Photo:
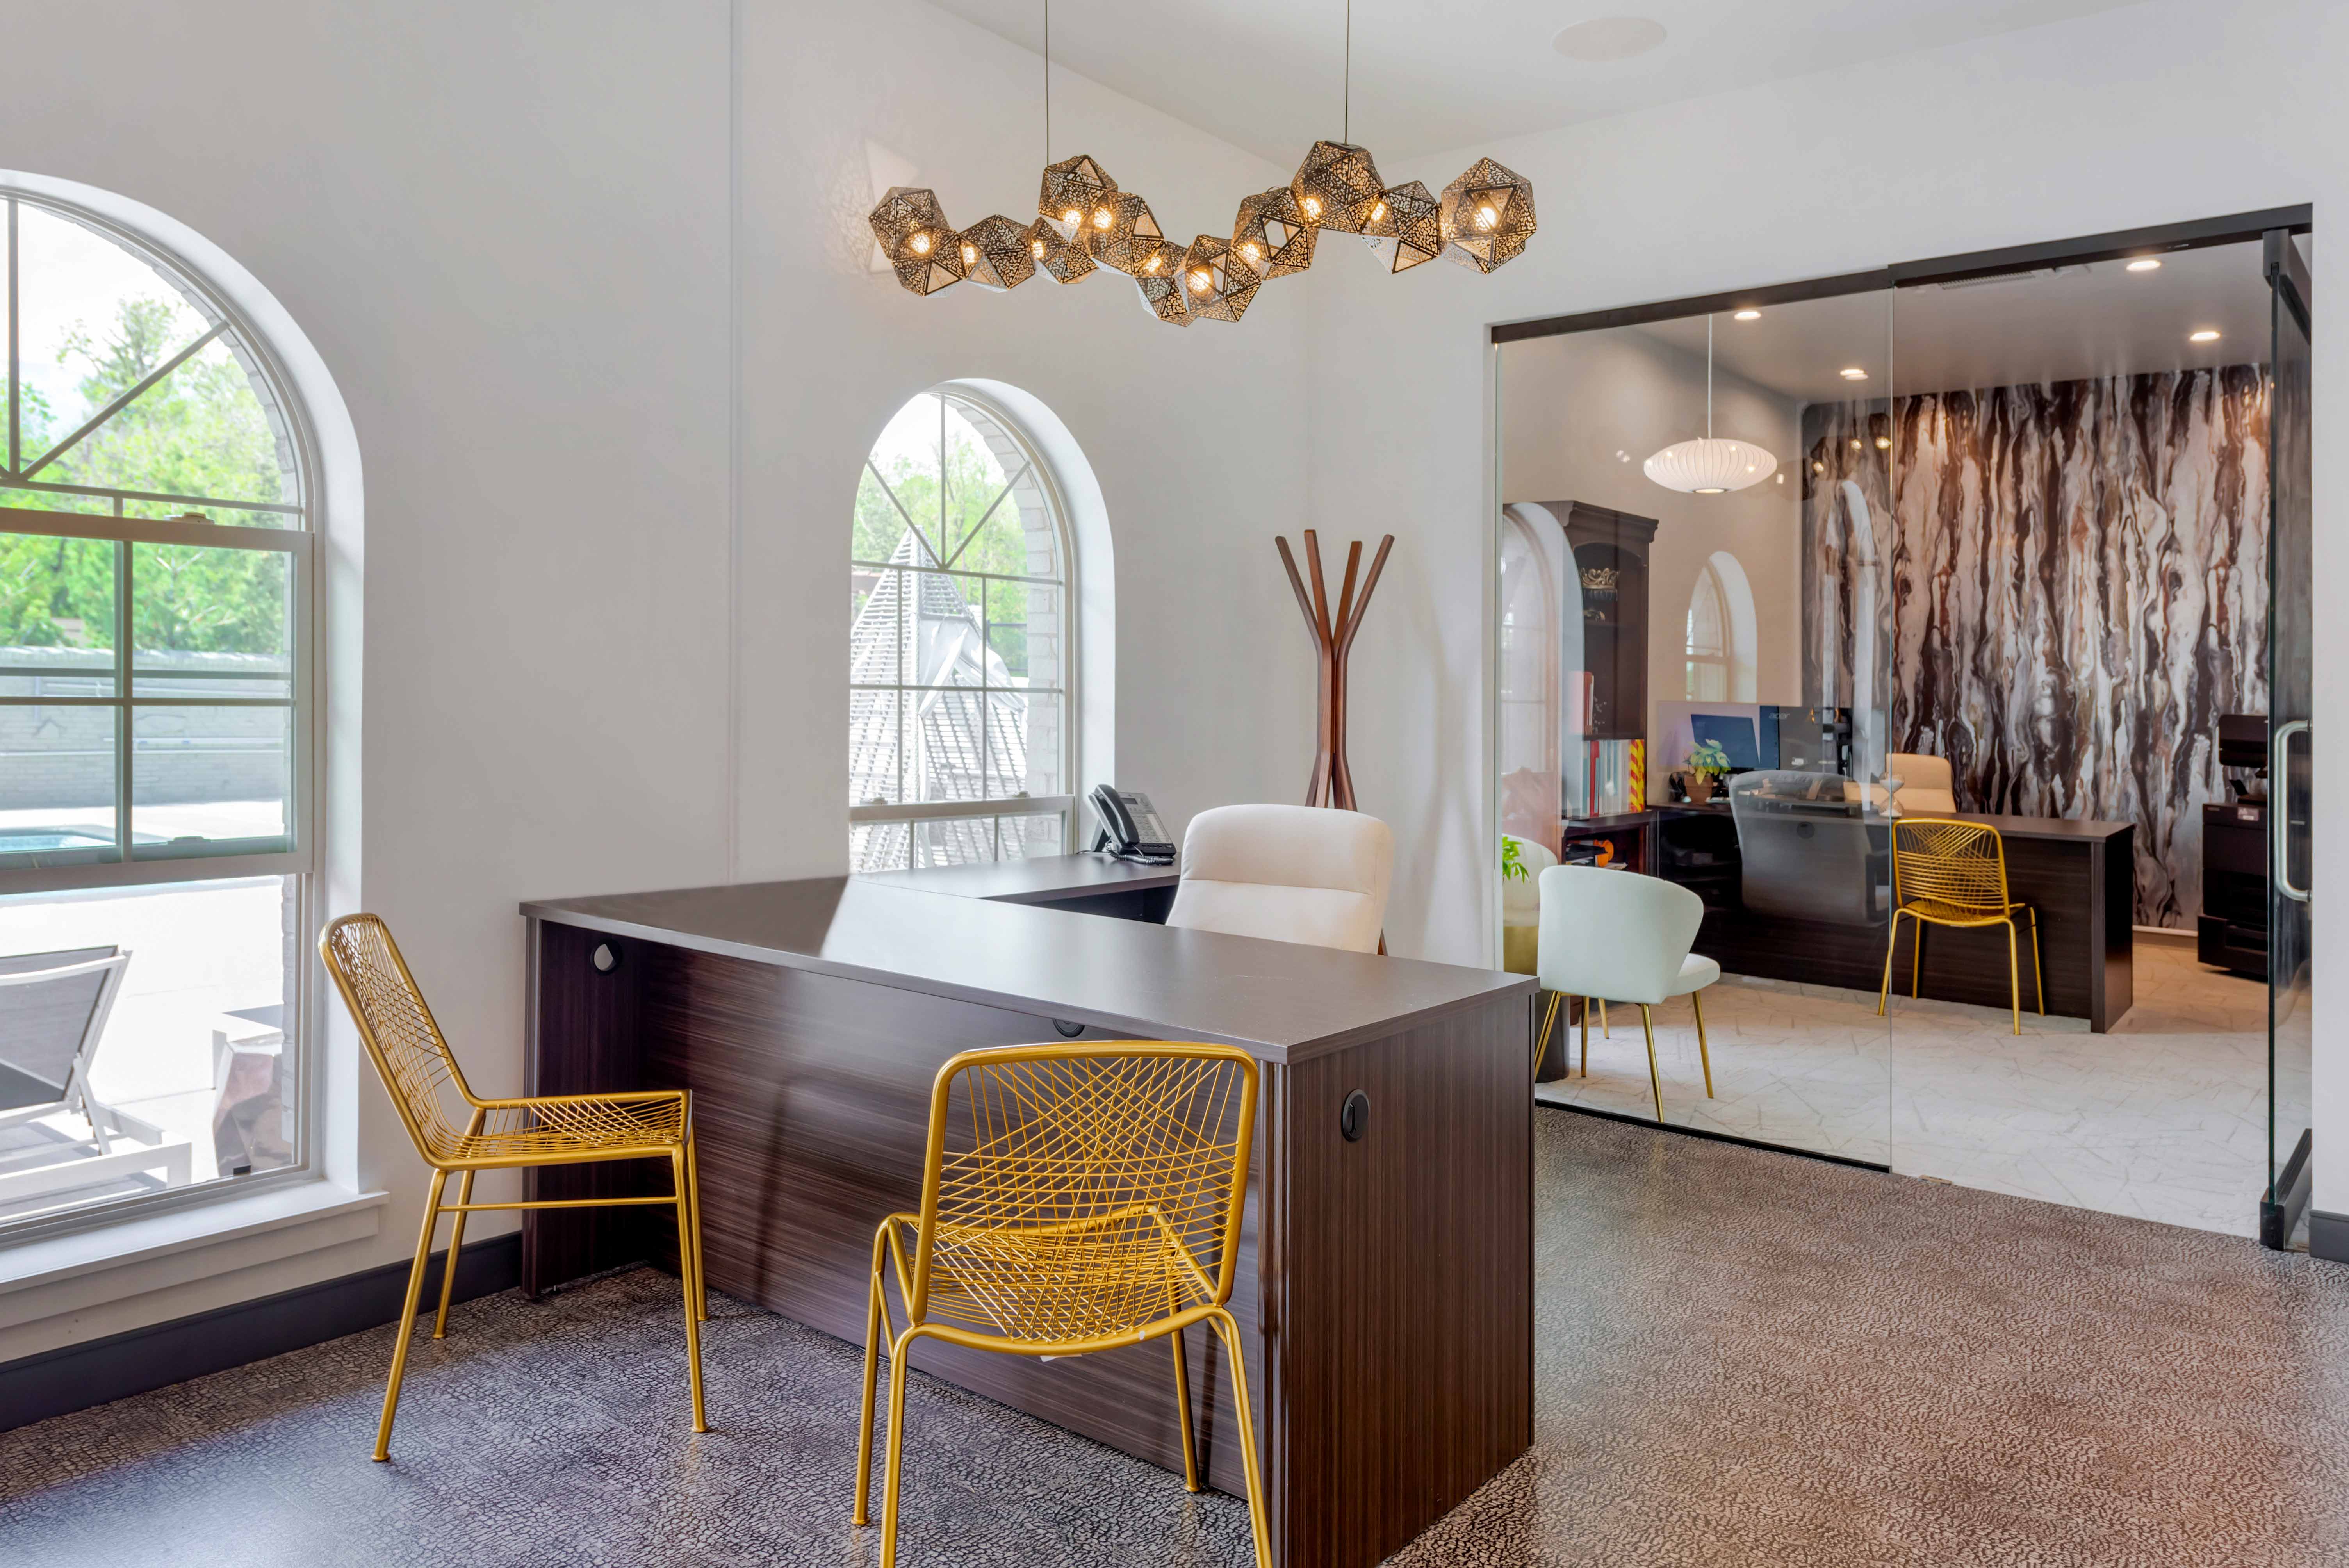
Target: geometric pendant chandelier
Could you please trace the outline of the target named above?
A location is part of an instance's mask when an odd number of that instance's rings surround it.
[[[1742,490],[1768,479],[1777,467],[1777,459],[1762,447],[1745,441],[1713,437],[1713,320],[1707,315],[1706,436],[1665,447],[1647,459],[1642,469],[1648,479],[1668,489],[1686,493],[1717,494]]]
[[[1537,229],[1531,182],[1489,159],[1482,159],[1433,196],[1420,181],[1384,186],[1369,150],[1341,139],[1314,142],[1288,185],[1243,197],[1228,237],[1200,233],[1187,246],[1166,236],[1143,196],[1124,190],[1089,155],[1050,161],[1050,3],[1044,0],[1046,156],[1034,221],[1023,224],[999,213],[965,231],[955,231],[928,189],[893,187],[868,216],[874,235],[903,288],[925,297],[966,280],[1000,293],[1040,274],[1070,285],[1105,267],[1133,278],[1145,310],[1169,325],[1239,320],[1263,284],[1308,270],[1322,234],[1358,236],[1392,274],[1441,256],[1486,274],[1520,254]],[[1683,443],[1649,459],[1649,476],[1677,489],[1734,489],[1754,481],[1700,487],[1660,477],[1656,464],[1671,453],[1709,443]],[[1350,4],[1348,7],[1346,119],[1350,119]]]

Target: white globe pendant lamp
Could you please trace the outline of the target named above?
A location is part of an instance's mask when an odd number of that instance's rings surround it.
[[[1673,490],[1697,494],[1718,494],[1742,490],[1768,479],[1777,467],[1777,459],[1766,449],[1749,442],[1713,436],[1713,321],[1707,316],[1707,434],[1702,438],[1678,442],[1659,450],[1645,460],[1642,470],[1651,480]]]

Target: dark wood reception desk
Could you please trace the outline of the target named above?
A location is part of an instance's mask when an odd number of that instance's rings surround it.
[[[1044,862],[529,903],[528,1091],[536,1094],[660,1088],[693,1090],[709,1278],[713,1287],[861,1345],[874,1228],[886,1212],[917,1207],[930,1086],[939,1065],[962,1049],[1062,1037],[1185,1039],[1237,1044],[1262,1064],[1261,1114],[1233,1308],[1244,1329],[1278,1559],[1288,1568],[1367,1568],[1399,1548],[1530,1446],[1532,1412],[1531,978],[1163,926],[1174,872],[1081,856]],[[916,1367],[1179,1472],[1175,1403],[1163,1346],[1052,1360],[985,1355],[932,1342],[915,1353]],[[536,1212],[524,1220],[524,1284],[531,1292],[639,1258],[674,1265],[674,1233],[633,1209]],[[1195,1331],[1188,1345],[1193,1402],[1212,1484],[1242,1491],[1223,1370],[1211,1337]],[[606,1165],[533,1171],[533,1198],[665,1191],[666,1174]],[[729,1405],[771,1397],[711,1373],[710,1419],[723,1432]],[[1349,1141],[1340,1109],[1357,1088],[1369,1097],[1368,1129]]]

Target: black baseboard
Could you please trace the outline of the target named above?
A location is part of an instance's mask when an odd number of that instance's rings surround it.
[[[403,1261],[0,1365],[0,1431],[111,1401],[393,1322],[402,1308],[410,1264]],[[520,1282],[521,1236],[515,1232],[465,1246],[452,1293],[459,1301],[516,1287]],[[446,1252],[437,1252],[426,1283],[425,1302],[436,1304]]]
[[[2309,1253],[2314,1257],[2349,1264],[2349,1215],[2324,1212],[2311,1207],[2307,1212]]]
[[[1659,1122],[1650,1118],[1580,1105],[1559,1105],[1536,1100],[1537,1108],[1598,1119],[1646,1129],[1880,1173],[1890,1174],[1889,1164],[1769,1142],[1705,1129]]]

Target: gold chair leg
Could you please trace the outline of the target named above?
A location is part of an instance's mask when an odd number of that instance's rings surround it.
[[[701,1321],[709,1320],[702,1232],[702,1214],[698,1193],[697,1152],[694,1140],[689,1134],[685,1142],[685,1164],[688,1197],[690,1213],[697,1308]]]
[[[890,1406],[885,1458],[883,1521],[879,1568],[895,1568],[900,1482],[902,1471],[905,1407],[910,1344],[922,1333],[918,1326],[914,1326],[894,1342],[891,1349]]]
[[[1912,999],[1917,999],[1920,994],[1920,979],[1922,944],[1926,934],[1928,923],[1920,917],[1912,920]]]
[[[431,1180],[418,1249],[414,1259],[398,1330],[398,1336],[373,1457],[376,1461],[388,1460],[388,1443],[432,1239],[437,1224],[448,1172],[436,1169]]]
[[[1598,1002],[1603,1038],[1611,1038],[1611,1027],[1609,1024],[1606,1000],[1602,998]]]
[[[1661,1099],[1660,1075],[1658,1068],[1653,1039],[1651,1012],[1649,1005],[1641,1004],[1640,1007],[1647,1041],[1648,1056],[1651,1067],[1651,1087],[1657,1119],[1660,1123],[1664,1119]]]
[[[1193,1418],[1189,1394],[1184,1331],[1179,1329],[1169,1335],[1176,1384],[1180,1440],[1182,1445],[1186,1491],[1195,1493],[1202,1491],[1196,1470]]]
[[[1588,1078],[1588,1029],[1591,1013],[1596,1000],[1587,995],[1583,999],[1582,1013],[1580,1023],[1581,1047],[1581,1077]]]
[[[1236,1435],[1241,1452],[1250,1510],[1257,1568],[1273,1568],[1268,1510],[1265,1497],[1239,1333],[1236,1321],[1226,1309],[1218,1308],[1209,1317],[1224,1343],[1233,1382]]]
[[[854,1500],[851,1522],[861,1527],[870,1523],[868,1502],[874,1419],[877,1361],[884,1329],[883,1271],[885,1264],[885,1233],[876,1233],[868,1307],[863,1379],[863,1396]]]
[[[2015,928],[2011,917],[2003,922],[2008,933],[2010,965],[2011,1004],[2013,1018],[2013,1034],[2021,1036],[2019,996],[2019,959],[2017,951]]]
[[[468,1215],[461,1206],[471,1202],[475,1171],[470,1169],[461,1175],[457,1201],[460,1208],[453,1217],[451,1242],[445,1259],[437,1314],[432,1336],[436,1340],[444,1338],[463,1235]]]
[[[1895,909],[1891,920],[1882,985],[1880,988],[1878,1016],[1884,1016],[1889,1003],[1889,990],[1893,961],[1897,949],[1899,917],[1902,912]]]
[[[1695,1018],[1707,1098],[1715,1098],[1709,1066],[1709,1053],[1702,1008],[1701,991],[1690,993],[1695,1012]]]
[[[707,1432],[699,1336],[698,1284],[685,1153],[680,1148],[671,1157],[678,1228],[683,1311],[686,1322],[689,1383],[694,1432]]]
[[[1563,993],[1553,993],[1533,1053],[1533,1075],[1535,1082],[1538,1082],[1538,1073],[1556,1017],[1564,998]]]
[[[2034,979],[2038,1003],[2038,1013],[2044,1017],[2046,1014],[2044,1000],[2044,975],[2034,908],[2030,913],[2031,935],[2034,963]]]

